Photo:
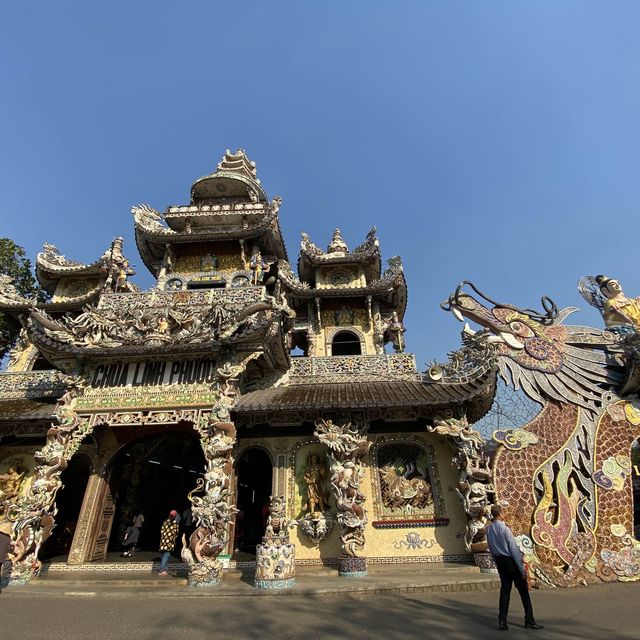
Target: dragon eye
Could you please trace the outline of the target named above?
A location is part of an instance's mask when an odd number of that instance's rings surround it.
[[[510,328],[513,332],[515,334],[522,337],[532,337],[534,334],[532,330],[528,326],[523,323],[519,321],[514,321],[509,324]]]

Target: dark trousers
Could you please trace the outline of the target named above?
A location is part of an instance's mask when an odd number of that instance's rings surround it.
[[[499,606],[499,620],[506,623],[508,612],[512,586],[514,583],[520,595],[524,609],[525,615],[525,623],[534,623],[534,617],[526,580],[514,559],[509,556],[495,556],[494,559],[497,567],[501,582]]]

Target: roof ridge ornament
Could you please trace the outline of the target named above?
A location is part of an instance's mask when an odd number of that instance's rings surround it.
[[[370,249],[370,248],[379,246],[379,242],[377,236],[377,230],[375,224],[368,232],[364,242],[356,247],[353,251],[353,253],[362,253]]]
[[[331,242],[327,248],[327,253],[345,253],[345,254],[349,252],[348,247],[345,242],[342,236],[341,232],[339,228],[335,228],[333,233],[333,237]]]
[[[217,171],[232,172],[239,173],[258,182],[257,175],[256,163],[250,160],[243,149],[240,148],[234,153],[227,149],[223,158],[217,165]]]
[[[44,241],[43,246],[43,251],[37,256],[52,264],[60,266],[82,266],[82,263],[78,261],[66,258],[60,251],[56,245]]]

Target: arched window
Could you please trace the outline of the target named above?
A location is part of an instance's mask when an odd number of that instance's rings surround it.
[[[332,344],[332,356],[361,355],[362,352],[360,339],[356,334],[350,331],[340,331],[333,337]]]

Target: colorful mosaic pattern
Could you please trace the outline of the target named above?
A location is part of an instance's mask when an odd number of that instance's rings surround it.
[[[561,324],[571,310],[561,311],[548,299],[543,299],[543,312],[495,304],[470,283],[462,283],[443,307],[482,325],[485,330],[472,335],[471,340],[492,344],[496,355],[496,362],[503,379],[543,405],[542,412],[521,429],[496,431],[494,438],[500,445],[494,461],[495,500],[505,507],[505,518],[519,538],[532,574],[539,582],[556,586],[567,586],[599,580],[640,580],[640,543],[633,538],[633,501],[630,452],[632,442],[640,436],[640,407],[635,399],[625,400],[616,394],[634,378],[636,354],[621,338],[609,331]],[[464,291],[467,286],[473,291],[473,296]],[[479,299],[492,303],[487,307]]]

